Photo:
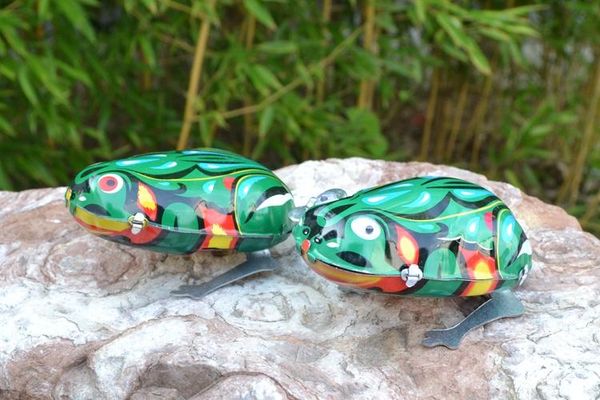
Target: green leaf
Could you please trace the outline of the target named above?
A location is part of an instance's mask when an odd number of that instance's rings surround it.
[[[8,136],[15,137],[16,135],[14,128],[8,120],[2,116],[0,116],[0,130],[7,134]]]
[[[504,32],[498,29],[491,27],[483,27],[478,30],[484,35],[492,39],[502,42],[509,42],[512,40],[510,36]]]
[[[11,190],[13,189],[13,185],[12,185],[9,177],[4,168],[2,164],[0,164],[0,190]]]
[[[158,12],[158,6],[156,1],[154,0],[142,0],[142,2],[147,9],[154,15],[156,15]]]
[[[405,77],[411,79],[415,79],[414,72],[410,67],[405,65],[401,62],[394,60],[386,59],[382,59],[381,62],[383,67],[389,71],[394,73],[400,76]]]
[[[53,3],[71,23],[73,27],[80,31],[89,41],[95,41],[95,33],[87,17],[85,10],[77,0],[61,0]]]
[[[150,68],[154,69],[157,65],[155,52],[152,44],[148,36],[139,36],[138,41],[140,48],[145,60]]]
[[[477,44],[473,41],[466,49],[469,58],[473,64],[482,74],[487,75],[491,75],[491,68],[488,60],[481,50]]]
[[[505,26],[505,30],[511,33],[526,36],[535,37],[539,37],[540,33],[532,27],[526,25],[508,24]]]
[[[274,118],[275,112],[275,108],[271,105],[263,110],[260,116],[259,123],[259,139],[264,139],[269,130],[272,125]]]
[[[92,81],[88,74],[85,70],[77,68],[59,60],[55,60],[59,69],[63,71],[66,75],[75,80],[82,83],[90,88],[92,85]]]
[[[31,83],[30,78],[28,74],[26,69],[23,67],[18,70],[17,78],[20,86],[23,92],[32,105],[37,106],[39,103],[37,95]]]
[[[252,68],[262,82],[271,87],[277,89],[281,87],[282,85],[273,73],[269,69],[262,65],[254,65]]]
[[[259,44],[256,48],[260,51],[271,54],[288,54],[297,52],[298,50],[297,44],[291,41],[285,41],[272,41]]]
[[[417,19],[420,23],[424,23],[426,20],[426,0],[414,0],[415,11],[417,18]]]
[[[44,21],[50,18],[49,8],[50,0],[39,0],[37,10],[39,18],[43,21]]]
[[[465,33],[462,29],[462,25],[461,21],[457,18],[452,16],[440,13],[436,13],[435,17],[437,21],[445,32],[449,35],[452,40],[457,47],[465,48],[469,45],[470,39]]]
[[[16,74],[13,68],[14,68],[12,64],[10,66],[5,63],[0,63],[0,74],[1,74],[13,82],[16,77]]]
[[[260,0],[244,0],[244,4],[249,13],[255,17],[259,21],[270,29],[274,30],[277,27],[268,9],[264,6]]]
[[[27,50],[25,44],[17,32],[13,27],[5,25],[0,25],[0,31],[9,45],[11,49],[12,49],[18,54],[22,56],[27,55]]]
[[[508,182],[514,186],[522,188],[523,186],[519,179],[517,175],[514,171],[507,169],[504,171],[504,175]]]
[[[296,66],[296,70],[300,78],[302,78],[303,82],[310,88],[312,88],[314,83],[313,80],[311,73],[305,65],[299,62]]]

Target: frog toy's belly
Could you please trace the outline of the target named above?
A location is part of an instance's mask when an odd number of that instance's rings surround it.
[[[337,284],[352,288],[401,295],[428,296],[476,296],[513,288],[522,282],[531,266],[531,248],[522,228],[506,205],[492,193],[476,185],[458,179],[425,177],[413,179],[359,192],[353,196],[308,210],[301,224],[293,231],[303,258],[314,271]]]

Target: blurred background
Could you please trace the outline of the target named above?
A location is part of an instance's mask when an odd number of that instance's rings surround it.
[[[494,179],[509,182],[546,201],[560,205],[579,218],[585,229],[600,235],[600,1],[569,1],[319,0],[16,0],[0,2],[0,189],[13,190],[67,184],[77,171],[92,162],[152,151],[203,146],[222,147],[251,157],[275,168],[309,159],[356,156],[402,161],[419,160],[471,169]]]

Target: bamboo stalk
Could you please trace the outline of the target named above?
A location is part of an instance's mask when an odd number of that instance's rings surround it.
[[[194,46],[191,45],[183,40],[176,38],[166,34],[160,33],[156,33],[156,34],[161,41],[171,44],[175,46],[188,52],[193,53],[195,50]]]
[[[424,161],[427,157],[430,145],[432,128],[434,115],[436,107],[439,87],[439,69],[436,67],[433,71],[431,81],[431,85],[426,114],[426,118],[422,138],[420,153],[418,159]]]
[[[569,179],[563,185],[559,194],[559,200],[567,199],[568,205],[573,205],[578,199],[580,187],[582,182],[585,165],[588,155],[594,144],[595,138],[596,128],[595,124],[597,117],[600,100],[600,52],[597,52],[596,61],[592,84],[593,86],[591,98],[586,114],[584,130],[584,134],[580,144],[578,153],[571,171]]]
[[[200,28],[195,50],[192,68],[190,75],[182,126],[177,145],[178,150],[184,149],[188,143],[190,130],[195,116],[194,108],[197,96],[200,78],[208,39],[210,30],[210,22],[207,16],[203,16],[201,21]],[[214,7],[215,0],[208,0],[210,8]]]
[[[447,140],[452,124],[451,114],[453,98],[444,96],[444,100],[441,104],[440,110],[441,114],[441,119],[439,120],[436,140],[435,143],[435,160],[438,162],[442,162],[444,157],[444,153],[447,146]]]
[[[332,0],[324,0],[323,3],[322,15],[323,29],[323,35],[325,39],[323,43],[323,47],[326,48],[329,42],[329,32],[327,26],[331,19],[332,5]],[[317,103],[322,103],[325,95],[325,87],[329,70],[327,66],[323,72],[323,77],[319,81],[317,85],[316,93]]]
[[[375,6],[376,0],[367,0],[364,11],[364,16],[365,20],[364,27],[364,33],[363,46],[365,50],[371,53],[375,53]],[[374,82],[372,79],[363,79],[360,83],[359,95],[357,103],[357,108],[367,109],[371,109],[371,100]]]
[[[474,140],[471,155],[470,163],[472,169],[476,169],[480,153],[483,136],[483,132],[481,132],[481,127],[486,113],[487,113],[493,80],[493,74],[490,74],[486,79],[483,92],[483,97],[476,110],[476,114],[473,120],[474,121],[471,132],[469,132],[469,136],[473,136]]]
[[[253,133],[253,114],[244,114],[243,118],[244,120],[244,129],[243,152],[246,156],[250,154],[250,150]],[[248,14],[245,35],[245,46],[247,50],[251,50],[253,47],[256,28],[256,18],[252,15]],[[244,96],[244,107],[251,105],[251,98],[248,96]]]
[[[454,115],[454,119],[452,125],[449,137],[448,144],[446,148],[445,159],[447,160],[451,160],[453,155],[457,140],[465,108],[469,86],[468,78],[465,77],[461,86],[460,92],[458,98],[457,107]]]

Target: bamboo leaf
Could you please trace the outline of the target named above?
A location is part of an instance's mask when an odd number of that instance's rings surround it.
[[[13,185],[12,185],[9,177],[5,170],[3,165],[0,162],[0,190],[11,190],[13,189]]]
[[[483,27],[478,30],[484,35],[492,39],[502,42],[509,42],[512,40],[511,36],[507,34],[501,30],[491,27]]]
[[[21,56],[25,56],[28,53],[24,42],[22,41],[17,32],[12,26],[0,25],[0,31],[9,45],[15,52]]]
[[[289,41],[285,41],[272,41],[259,44],[256,48],[260,51],[271,54],[288,54],[297,52],[299,50],[295,42]]]
[[[11,124],[7,119],[0,115],[0,130],[7,134],[8,136],[15,137],[16,135],[15,131],[12,125]]]
[[[426,19],[426,0],[414,0],[415,11],[417,18],[417,20],[421,23],[425,23]]]
[[[267,85],[275,89],[279,89],[282,85],[273,73],[269,69],[262,65],[254,65],[252,69],[254,70],[260,80]]]
[[[153,14],[156,15],[158,12],[158,5],[156,1],[154,0],[142,0],[142,2],[147,9]]]
[[[470,59],[473,64],[482,74],[487,75],[491,75],[491,68],[488,60],[479,47],[473,40],[466,48],[466,51]]]
[[[270,29],[274,30],[277,27],[270,13],[266,7],[262,4],[261,0],[244,0],[244,4],[249,13],[255,17],[259,21]]]
[[[95,41],[95,33],[91,25],[88,20],[85,10],[77,0],[61,0],[53,3],[71,23],[73,27],[80,31],[89,41]]]
[[[275,112],[275,108],[272,106],[267,106],[261,113],[259,121],[259,139],[263,140],[272,125],[274,118]]]
[[[470,39],[465,33],[462,29],[462,24],[458,18],[448,15],[439,13],[435,15],[437,21],[445,32],[447,33],[454,43],[456,45],[462,48],[466,48],[470,43]]]
[[[90,88],[92,85],[92,81],[88,74],[85,70],[78,68],[66,63],[56,59],[57,67],[63,71],[66,75],[75,80],[82,83]]]
[[[139,36],[138,41],[140,48],[145,60],[150,68],[154,69],[157,65],[155,52],[152,44],[148,36]]]
[[[31,83],[30,78],[28,74],[26,69],[23,67],[19,69],[17,76],[18,81],[23,92],[32,105],[37,106],[39,103],[37,95]]]

